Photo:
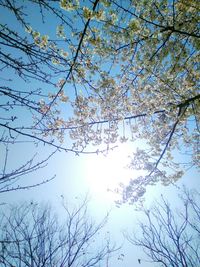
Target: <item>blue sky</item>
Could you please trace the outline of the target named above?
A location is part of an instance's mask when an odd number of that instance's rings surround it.
[[[105,215],[107,211],[111,211],[105,231],[109,231],[112,240],[118,244],[123,245],[121,250],[113,257],[111,266],[124,266],[128,267],[137,266],[155,266],[144,261],[143,264],[138,264],[137,259],[139,258],[146,259],[141,250],[130,245],[123,237],[123,232],[131,233],[135,228],[137,220],[141,218],[140,212],[135,211],[135,206],[123,205],[118,209],[109,195],[109,192],[101,190],[99,194],[93,184],[89,183],[88,174],[94,177],[98,174],[94,172],[94,169],[89,168],[90,163],[94,163],[94,156],[89,155],[75,156],[69,153],[65,153],[61,152],[56,154],[49,162],[48,166],[37,173],[34,173],[27,177],[31,181],[36,179],[47,178],[55,173],[56,177],[54,180],[46,184],[36,188],[28,190],[17,191],[10,193],[5,193],[0,195],[1,202],[10,203],[17,203],[26,200],[33,200],[39,202],[50,202],[59,214],[61,199],[61,195],[65,196],[65,199],[72,204],[80,201],[87,193],[90,197],[89,210],[91,215],[96,221],[100,221]],[[173,186],[165,187],[157,185],[148,188],[147,191],[145,205],[150,207],[155,198],[159,198],[162,193],[175,206],[179,207],[181,204],[177,197],[179,191]],[[188,188],[199,188],[200,184],[196,170],[190,170],[177,184],[180,188],[183,183]],[[21,147],[15,147],[9,162],[11,166],[19,163],[19,154],[21,159],[22,160],[27,158],[27,151]],[[125,255],[123,261],[117,259],[121,252]],[[43,153],[43,148],[38,152]],[[7,204],[3,207],[6,208]],[[109,175],[107,178],[109,181]],[[105,163],[103,162],[101,166]]]
[[[109,222],[104,231],[109,231],[114,242],[123,245],[122,249],[112,260],[110,266],[123,267],[121,266],[129,267],[138,266],[151,267],[156,266],[145,261],[145,257],[140,249],[134,247],[125,240],[122,233],[125,231],[131,232],[133,230],[137,220],[140,216],[139,212],[135,210],[135,206],[123,205],[119,208],[114,204],[114,198],[111,193],[107,192],[107,185],[113,189],[116,183],[111,182],[117,177],[117,181],[122,182],[136,175],[135,171],[125,170],[123,168],[126,163],[127,156],[131,153],[131,148],[132,144],[128,143],[124,148],[117,149],[106,157],[93,155],[83,155],[77,156],[71,153],[59,152],[49,160],[48,166],[23,178],[22,183],[30,184],[37,181],[46,180],[56,174],[56,178],[52,181],[39,187],[33,189],[0,194],[0,203],[15,203],[26,200],[31,200],[45,202],[50,202],[59,211],[59,207],[62,195],[72,203],[78,201],[88,193],[91,199],[89,206],[91,215],[94,219],[99,220],[105,215],[107,211],[111,210]],[[8,168],[12,169],[18,166],[35,153],[32,144],[16,144],[9,147],[10,150],[8,162]],[[170,202],[180,205],[177,196],[178,190],[173,186],[166,187],[159,185],[148,187],[145,197],[147,206],[151,206],[153,200],[162,194],[168,198]],[[195,169],[190,169],[177,184],[180,188],[183,184],[188,188],[199,188],[200,184],[199,175]],[[12,113],[20,118],[16,123],[21,122],[29,124],[30,119],[24,111],[20,111],[13,110]],[[38,159],[48,155],[52,150],[48,147],[42,145],[37,148],[37,155]],[[23,88],[24,83],[16,78],[14,72],[6,71],[5,75],[13,79],[13,84],[17,87]],[[37,13],[36,9],[29,18],[37,28]],[[7,14],[3,12],[4,22],[15,24],[15,21]],[[0,162],[2,167],[3,163],[5,150],[4,146],[0,145],[0,151],[1,155]],[[48,32],[55,35],[56,20],[48,28]],[[126,256],[122,260],[117,260],[120,252]],[[63,111],[69,115],[71,111],[63,106]],[[39,85],[35,82],[28,85],[32,88]],[[137,261],[138,258],[144,259],[140,265]],[[42,30],[44,35],[46,28]],[[56,90],[52,86],[51,90]],[[67,138],[66,142],[71,142]],[[185,157],[182,156],[183,162]],[[46,87],[42,89],[50,89]]]

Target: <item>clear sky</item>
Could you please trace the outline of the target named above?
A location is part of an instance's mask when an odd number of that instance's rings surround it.
[[[109,184],[109,179],[114,180],[112,174],[116,175],[114,165],[121,174],[121,181],[130,176],[130,171],[125,170],[123,174],[124,155],[117,152],[113,153],[112,157],[108,155],[108,162],[103,158],[90,155],[84,156],[75,156],[69,153],[62,152],[55,155],[49,162],[48,166],[39,172],[26,177],[32,181],[38,178],[47,178],[52,175],[56,174],[55,180],[36,188],[28,190],[17,191],[9,193],[0,194],[0,202],[11,203],[15,203],[27,200],[31,200],[45,202],[50,202],[57,209],[58,213],[62,194],[71,203],[78,203],[85,194],[89,194],[91,200],[89,205],[90,215],[97,221],[103,218],[107,211],[111,211],[108,223],[104,231],[109,231],[113,241],[118,244],[123,245],[121,250],[114,257],[111,262],[110,266],[129,267],[136,266],[156,266],[144,261],[139,265],[137,261],[137,258],[146,259],[140,249],[134,247],[125,240],[123,236],[123,232],[130,233],[134,231],[138,218],[141,218],[139,212],[135,210],[135,206],[123,205],[119,208],[113,203],[114,198],[106,189],[107,184]],[[150,187],[147,190],[145,205],[151,206],[153,200],[163,194],[175,206],[181,205],[177,197],[178,191],[174,186],[164,187],[159,185]],[[200,184],[197,172],[191,170],[176,184],[180,186],[183,184],[188,188],[199,188]],[[20,154],[21,160],[26,159],[28,151],[20,146],[15,148],[9,161],[10,166],[13,166],[19,162],[18,159]],[[125,255],[123,261],[117,259],[121,252]],[[111,169],[106,165],[111,161],[112,162],[113,174]],[[121,168],[119,167],[121,158],[122,162]],[[102,180],[100,174],[104,175]],[[41,149],[39,153],[43,153]],[[134,175],[134,170],[131,174]]]
[[[73,203],[78,201],[88,193],[91,199],[89,206],[91,216],[98,221],[109,211],[111,211],[108,224],[107,225],[105,231],[109,231],[114,242],[118,245],[123,245],[121,250],[111,261],[109,267],[151,267],[156,266],[147,262],[145,256],[140,249],[134,247],[125,240],[123,236],[123,232],[127,232],[131,233],[135,226],[138,218],[140,218],[140,213],[135,210],[135,206],[123,205],[119,208],[115,205],[114,201],[118,196],[108,191],[108,188],[112,190],[117,186],[118,182],[126,182],[131,178],[137,175],[136,171],[124,168],[128,161],[128,157],[133,149],[131,143],[127,143],[109,153],[106,157],[102,155],[83,155],[77,156],[71,153],[59,152],[50,159],[47,166],[37,172],[32,173],[23,178],[22,182],[28,180],[27,184],[47,179],[56,174],[56,178],[52,181],[39,187],[27,190],[23,190],[0,194],[0,203],[15,203],[26,200],[32,200],[52,203],[54,207],[59,210],[59,204],[61,200],[61,195],[65,196],[66,199]],[[8,161],[8,168],[13,169],[22,163],[33,154],[33,144],[17,144],[9,147],[10,151]],[[168,198],[170,202],[180,205],[177,198],[178,190],[173,186],[166,187],[159,185],[148,187],[145,197],[147,206],[151,206],[152,202],[162,194]],[[188,188],[200,188],[200,182],[199,175],[195,169],[190,169],[177,184],[180,188],[183,184]],[[37,156],[42,159],[51,150],[47,147],[41,146],[37,150]],[[0,169],[3,164],[5,151],[5,147],[0,144]],[[29,19],[37,27],[37,17],[35,11]],[[28,121],[27,113],[19,112],[21,121]],[[5,22],[12,22],[10,16],[4,13]],[[49,32],[53,32],[56,24],[55,22],[48,28]],[[15,86],[21,86],[21,81],[15,81]],[[117,259],[122,252],[125,255],[123,259]],[[12,72],[7,72],[7,75],[13,75],[11,78],[15,78]],[[138,263],[137,258],[142,259],[142,264]],[[38,85],[36,84],[29,84],[30,88]],[[13,113],[18,112],[14,110]]]

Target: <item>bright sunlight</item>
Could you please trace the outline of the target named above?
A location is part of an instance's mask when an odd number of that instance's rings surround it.
[[[107,156],[102,155],[94,156],[86,162],[85,167],[86,165],[86,177],[89,189],[91,194],[95,194],[95,196],[100,195],[100,196],[110,200],[116,200],[118,194],[113,192],[116,187],[122,182],[126,184],[133,176],[133,170],[128,169],[126,166],[129,161],[128,156],[133,152],[133,148],[127,144],[121,144],[116,148],[109,152]]]

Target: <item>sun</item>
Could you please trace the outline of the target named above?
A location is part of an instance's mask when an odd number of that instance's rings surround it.
[[[94,194],[95,196],[99,195],[100,196],[108,199],[115,200],[118,195],[112,191],[118,187],[119,183],[127,184],[131,177],[132,179],[133,174],[133,170],[131,170],[126,167],[130,160],[129,157],[133,150],[131,150],[130,144],[120,144],[118,147],[111,151],[106,156],[100,155],[94,156],[88,160],[85,165],[86,169],[86,178],[90,193]]]

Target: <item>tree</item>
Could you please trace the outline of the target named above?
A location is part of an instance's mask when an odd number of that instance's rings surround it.
[[[106,216],[100,224],[96,224],[87,216],[87,202],[85,201],[78,207],[70,210],[65,203],[63,207],[62,218],[58,218],[49,206],[40,205],[36,203],[24,203],[21,205],[10,206],[9,212],[1,212],[0,253],[0,260],[1,266],[7,267],[14,266],[35,267],[46,266],[50,267],[59,266],[57,267],[66,266],[97,266],[107,260],[116,249],[110,243],[108,236],[101,241],[99,238],[103,232],[102,230],[107,220]]]
[[[14,17],[19,29],[13,29],[14,25],[8,23],[2,23],[2,40],[1,61],[3,65],[3,70],[14,69],[16,79],[24,79],[25,90],[15,89],[7,84],[1,88],[1,93],[6,98],[2,108],[7,109],[10,115],[12,107],[15,112],[17,107],[30,111],[31,116],[27,122],[23,120],[21,126],[17,126],[18,121],[13,114],[8,120],[6,116],[2,118],[0,125],[5,132],[3,140],[20,137],[37,143],[46,144],[55,149],[78,154],[85,153],[98,153],[109,149],[119,142],[134,141],[138,146],[138,141],[144,142],[133,153],[130,167],[145,170],[144,175],[131,180],[129,186],[121,185],[122,202],[135,202],[144,195],[147,186],[161,181],[165,185],[175,182],[181,177],[186,169],[194,166],[199,168],[199,105],[200,101],[198,64],[200,43],[199,20],[199,5],[197,0],[188,1],[184,0],[118,1],[97,0],[93,1],[53,1],[29,0],[24,3],[13,0],[2,0],[0,3],[3,9]],[[188,155],[184,165],[173,159],[175,153],[184,153]],[[30,90],[27,84],[28,79],[32,85],[34,80],[43,82],[43,88]],[[29,18],[30,11],[34,10],[38,20],[36,25]],[[73,142],[65,143],[69,138]],[[91,145],[96,146],[91,152]],[[67,110],[69,115],[62,111]],[[49,30],[50,20],[52,26]]]
[[[57,79],[70,68],[69,62],[66,58],[67,53],[56,48],[56,43],[52,40],[48,40],[48,35],[40,36],[39,31],[31,31],[27,19],[27,15],[34,10],[39,19],[44,25],[44,13],[48,11],[48,16],[54,15],[56,23],[64,25],[71,28],[73,23],[72,19],[67,18],[66,19],[59,6],[55,8],[54,3],[60,1],[28,1],[25,3],[16,1],[4,0],[0,2],[2,14],[0,27],[1,47],[0,54],[2,87],[0,85],[0,94],[1,100],[0,107],[1,111],[0,122],[0,147],[4,154],[4,160],[1,161],[0,184],[0,193],[29,188],[40,185],[49,181],[55,177],[49,178],[37,183],[24,183],[22,178],[33,172],[37,171],[47,165],[49,158],[59,150],[69,151],[78,153],[79,152],[61,144],[63,140],[63,134],[55,130],[63,121],[58,118],[59,110],[56,109],[57,103],[54,98],[49,108],[45,103],[55,97],[59,101],[64,104],[68,98],[64,93],[64,90],[54,93],[62,82]],[[16,146],[24,143],[26,145],[31,143],[31,151],[35,148],[36,152],[22,164],[15,167],[9,166],[9,155]],[[38,152],[45,143],[52,148],[47,158],[37,159]],[[65,43],[73,45],[70,40],[63,39],[61,31],[62,27],[60,25],[57,30],[58,43]],[[47,110],[49,114],[45,114],[45,123],[40,119]],[[28,32],[32,34],[34,41],[27,37]],[[49,88],[43,88],[45,83]],[[47,51],[47,44],[49,44],[49,48]],[[56,134],[56,141],[54,136]]]
[[[157,202],[150,210],[144,209],[143,213],[146,219],[139,223],[139,227],[141,235],[127,236],[128,240],[134,245],[141,247],[151,262],[161,264],[157,266],[190,267],[195,267],[199,265],[200,261],[200,228],[199,224],[200,218],[200,211],[199,200],[200,194],[196,192],[190,193],[185,190],[179,198],[181,201],[181,208],[180,205],[176,211],[163,196],[161,201]]]

